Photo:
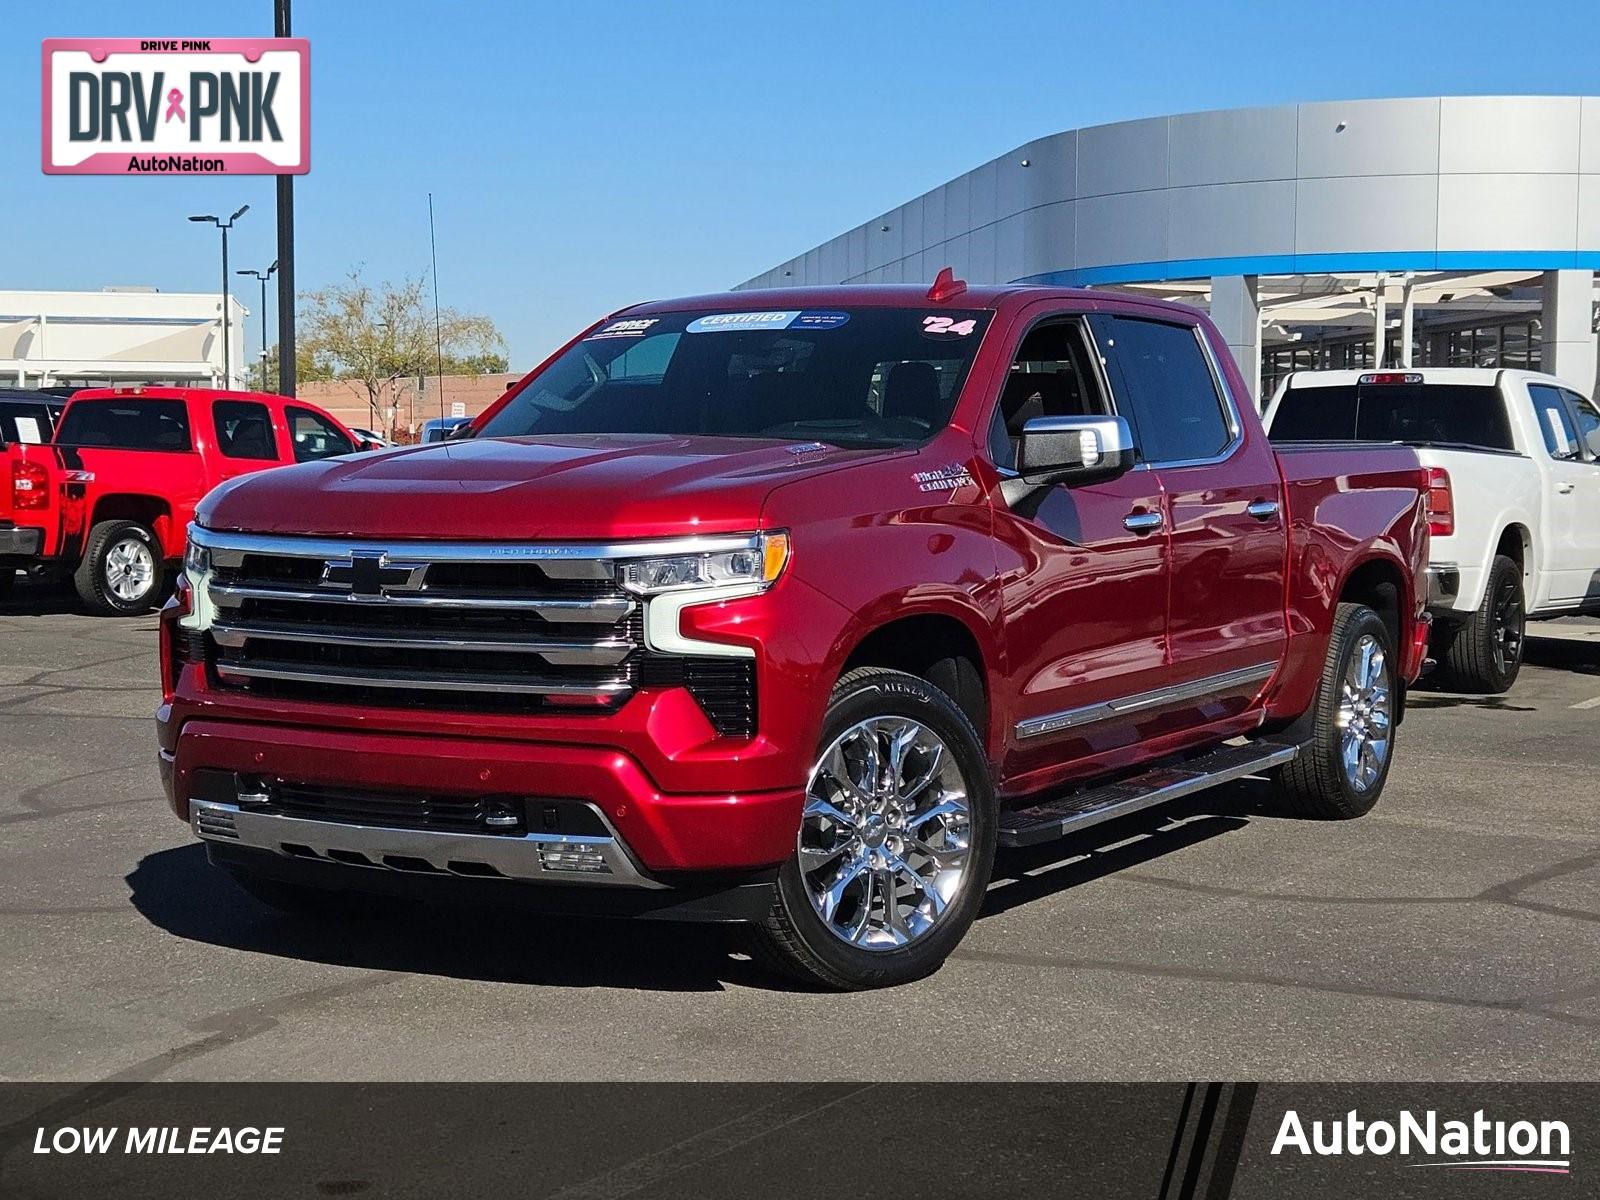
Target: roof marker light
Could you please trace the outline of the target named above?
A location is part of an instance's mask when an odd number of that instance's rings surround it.
[[[968,288],[965,280],[955,279],[951,266],[945,266],[940,270],[927,294],[927,299],[934,302],[943,302],[954,298],[964,293]]]

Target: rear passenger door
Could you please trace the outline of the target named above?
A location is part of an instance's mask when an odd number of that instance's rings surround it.
[[[217,453],[209,471],[214,484],[282,462],[277,435],[269,407],[264,403],[254,401],[218,400],[212,406],[212,432]]]
[[[1090,321],[1107,364],[1119,411],[1133,422],[1142,462],[1133,472],[1154,474],[1163,493],[1165,526],[1171,541],[1171,590],[1167,634],[1172,698],[1167,708],[1174,728],[1207,725],[1238,714],[1257,696],[1281,659],[1287,642],[1284,590],[1287,539],[1281,480],[1275,455],[1258,427],[1246,425],[1216,355],[1198,326],[1179,322],[1102,313]]]

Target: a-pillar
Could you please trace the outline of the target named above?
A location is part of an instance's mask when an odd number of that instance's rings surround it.
[[[1261,400],[1261,323],[1258,302],[1258,276],[1217,277],[1212,279],[1210,313],[1213,321],[1219,329],[1249,389],[1251,400],[1259,407]]]
[[[1542,371],[1556,376],[1587,395],[1594,394],[1600,362],[1594,325],[1594,272],[1585,270],[1558,270],[1544,273],[1542,328]]]

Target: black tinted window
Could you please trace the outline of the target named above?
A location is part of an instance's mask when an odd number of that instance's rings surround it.
[[[711,310],[622,318],[605,323],[532,378],[478,433],[489,437],[555,434],[663,434],[786,439],[854,444],[896,445],[921,443],[946,424],[991,314],[930,306],[925,309],[854,308],[759,312]]]
[[[51,435],[51,422],[48,408],[42,404],[12,403],[0,403],[0,444],[15,443],[38,443],[48,441]]]
[[[265,405],[253,402],[221,401],[215,404],[213,412],[218,448],[225,457],[258,460],[274,460],[278,457],[269,410]]]
[[[349,454],[354,451],[354,444],[337,426],[317,412],[299,407],[291,407],[286,410],[296,462],[303,462]]]
[[[1354,384],[1288,388],[1280,402],[1270,432],[1273,441],[1339,440],[1394,441],[1411,444],[1456,444],[1495,450],[1512,450],[1513,441],[1503,401],[1494,386],[1427,384]]]
[[[1119,397],[1124,398],[1137,429],[1143,459],[1152,463],[1175,462],[1213,457],[1225,449],[1233,437],[1210,366],[1191,327],[1116,316],[1102,326],[1106,333],[1104,350],[1121,377]]]
[[[56,440],[65,445],[155,451],[183,452],[192,449],[187,409],[182,400],[130,397],[125,399],[80,401],[69,405]]]

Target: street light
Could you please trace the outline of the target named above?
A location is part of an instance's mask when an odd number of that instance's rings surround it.
[[[231,356],[228,311],[229,301],[228,231],[240,216],[247,212],[250,206],[246,204],[233,213],[225,222],[214,215],[193,215],[189,217],[190,222],[211,223],[220,228],[222,239],[222,328],[224,367],[224,386],[231,386]]]
[[[262,392],[269,392],[267,377],[267,322],[266,318],[267,304],[267,283],[278,269],[278,263],[275,259],[265,272],[241,269],[235,273],[239,275],[253,277],[259,280],[261,289],[261,348]]]

